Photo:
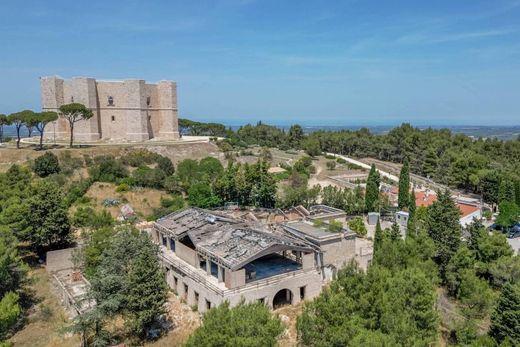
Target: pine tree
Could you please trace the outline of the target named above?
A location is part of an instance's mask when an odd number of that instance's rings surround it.
[[[428,207],[428,233],[433,240],[436,246],[436,257],[439,264],[439,269],[442,277],[445,278],[445,269],[452,256],[457,250],[461,241],[460,211],[451,198],[450,192],[447,190],[438,194],[438,200]]]
[[[401,236],[400,225],[395,222],[394,222],[391,227],[390,232],[390,237],[392,240],[396,240],[400,238]]]
[[[399,179],[398,207],[400,210],[405,209],[409,207],[410,199],[410,195],[409,191],[410,187],[409,162],[406,158],[401,169]]]
[[[503,288],[499,298],[497,306],[491,317],[490,335],[499,343],[505,340],[510,342],[510,345],[515,346],[520,345],[520,283],[513,284],[508,283]]]
[[[500,183],[498,197],[498,202],[499,204],[503,202],[509,202],[511,203],[516,202],[515,191],[515,187],[513,181],[510,180],[506,178],[504,178]]]
[[[59,186],[55,182],[42,180],[36,183],[32,188],[32,195],[28,200],[29,215],[25,217],[31,221],[32,229],[28,238],[36,249],[40,250],[44,247],[48,247],[52,248],[58,245],[66,244],[70,240],[71,232],[67,209],[65,207],[63,203],[63,195]]]
[[[378,204],[379,196],[379,190],[380,176],[374,165],[373,163],[368,176],[366,187],[365,198],[365,208],[367,212],[374,212]]]

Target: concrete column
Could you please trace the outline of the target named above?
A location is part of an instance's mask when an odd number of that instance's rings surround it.
[[[211,275],[211,262],[209,258],[206,258],[206,270],[208,275]]]
[[[219,264],[218,267],[218,282],[224,282],[224,270]]]

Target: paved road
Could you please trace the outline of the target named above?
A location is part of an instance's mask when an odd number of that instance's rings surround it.
[[[512,239],[508,238],[507,241],[511,246],[513,249],[515,253],[515,254],[520,255],[520,237],[519,237]]]
[[[341,158],[348,162],[366,169],[370,170],[371,166],[360,161],[341,155],[333,153],[325,153],[328,155],[336,156],[337,158]],[[400,179],[396,176],[384,171],[377,169],[381,176],[387,177],[387,178],[396,182]]]

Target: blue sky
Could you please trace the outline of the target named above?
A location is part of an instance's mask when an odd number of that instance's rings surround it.
[[[248,0],[210,1],[12,1],[0,0],[0,113],[9,113],[25,108],[40,109],[38,76],[57,75],[67,78],[74,76],[90,76],[102,79],[142,78],[151,81],[170,79],[178,81],[179,112],[181,117],[236,125],[260,120],[282,125],[298,122],[305,125],[392,125],[407,121],[417,125],[520,125],[520,0],[363,1]]]

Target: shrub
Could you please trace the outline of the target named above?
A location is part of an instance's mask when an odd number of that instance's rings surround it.
[[[329,170],[334,170],[336,166],[336,162],[332,161],[328,161],[327,160],[326,165]]]
[[[331,232],[339,232],[342,230],[343,226],[343,224],[339,221],[333,219],[329,221],[328,230]]]
[[[61,152],[59,159],[59,160],[61,167],[61,171],[65,174],[69,176],[76,170],[82,167],[83,167],[83,160],[80,158],[76,157],[72,157],[71,153],[70,151],[66,151],[62,153]]]
[[[325,156],[326,159],[334,160],[337,158],[333,155],[327,154]]]
[[[94,181],[115,183],[119,181],[119,180],[128,176],[128,171],[121,162],[110,156],[102,156],[94,158],[96,165],[90,168],[89,172],[90,176]]]
[[[159,155],[157,155],[157,159],[156,160],[158,169],[163,171],[166,176],[170,176],[174,174],[175,172],[174,166],[171,160],[167,157]]]
[[[61,169],[59,163],[58,158],[54,153],[48,152],[43,155],[36,158],[33,164],[32,169],[38,176],[42,177],[46,177],[52,174],[59,173]]]
[[[152,169],[146,166],[141,166],[133,172],[132,176],[135,181],[135,185],[144,187],[157,188],[163,188],[164,185],[165,175],[163,171],[159,169]]]
[[[123,182],[121,182],[116,188],[116,192],[125,192],[129,191],[129,185],[127,183]]]
[[[362,218],[363,217],[356,217],[351,220],[348,223],[349,228],[353,231],[359,236],[364,236],[367,234],[367,230]]]
[[[128,153],[120,158],[121,162],[125,165],[135,167],[139,167],[143,165],[147,165],[152,164],[157,161],[158,154],[149,151],[145,149],[140,150],[136,150]]]
[[[313,221],[313,225],[318,228],[322,227],[324,224],[324,223],[321,219],[317,219]]]
[[[69,188],[69,189],[65,197],[65,202],[66,206],[70,206],[83,197],[90,187],[93,182],[92,178],[87,180],[81,181],[73,183]]]
[[[344,164],[348,162],[344,159],[342,158],[338,158],[336,159],[337,163],[342,164]]]

